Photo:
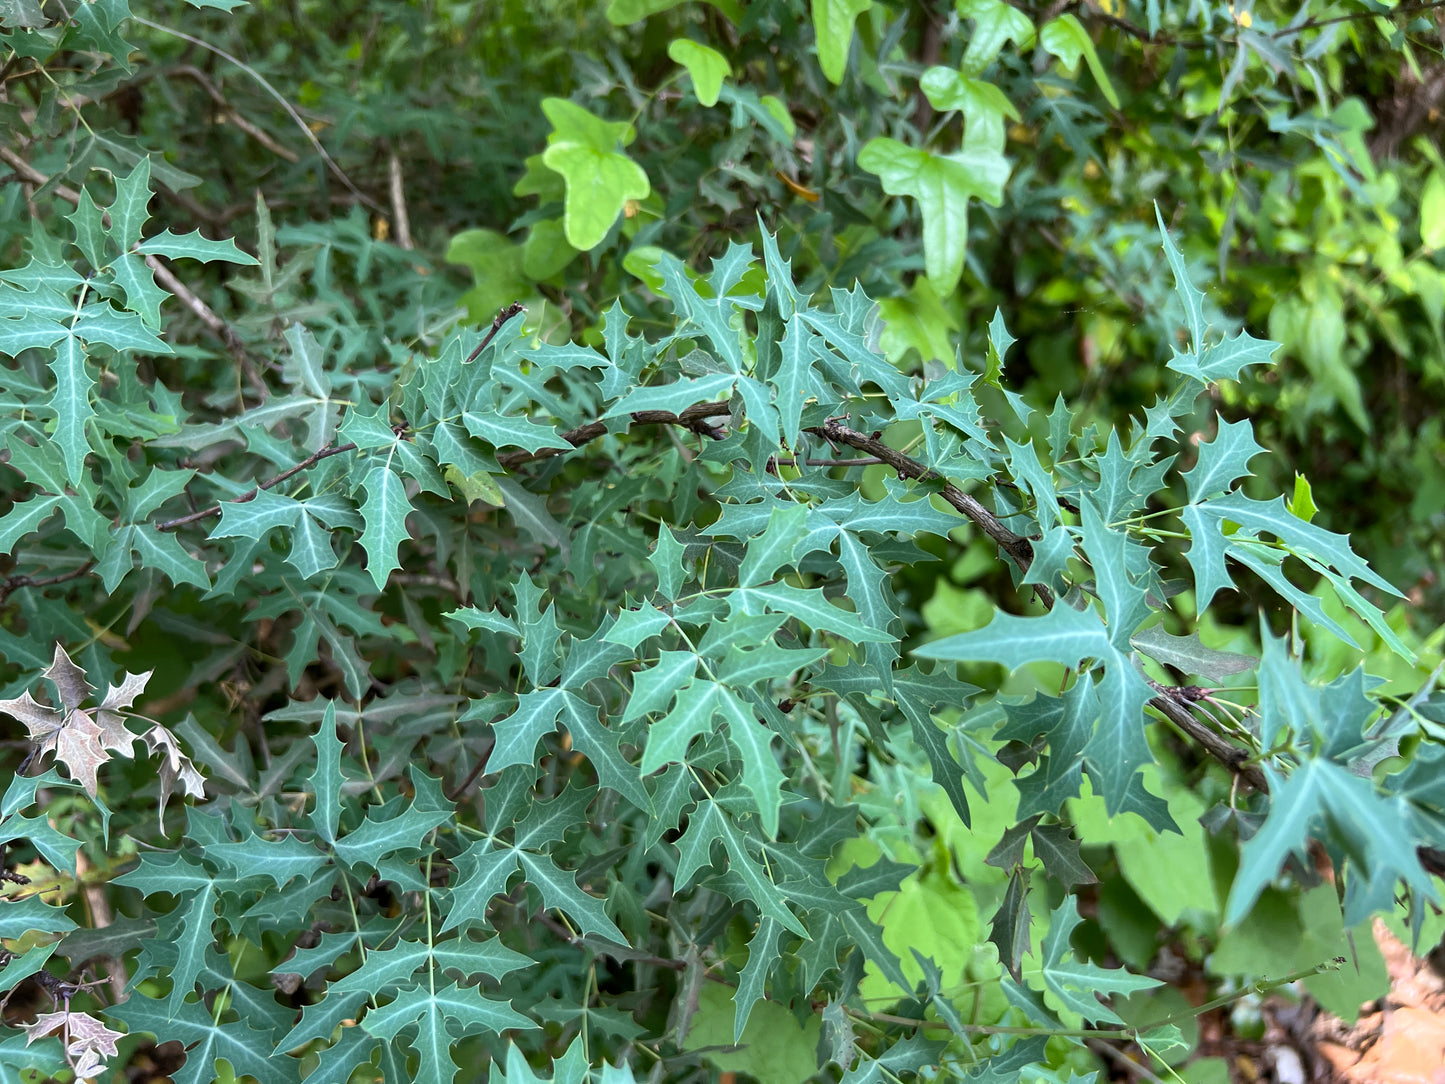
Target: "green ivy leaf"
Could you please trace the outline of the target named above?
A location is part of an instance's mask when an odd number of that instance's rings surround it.
[[[1120,101],[1097,54],[1092,40],[1076,16],[1067,13],[1052,19],[1039,30],[1039,42],[1044,50],[1060,58],[1066,69],[1075,70],[1082,55],[1110,106],[1117,110],[1120,106]]]
[[[812,0],[812,17],[819,63],[826,78],[835,85],[841,83],[854,33],[854,25],[858,17],[872,8],[871,0]]]
[[[879,176],[884,190],[894,195],[908,195],[919,201],[923,220],[923,240],[926,274],[940,294],[953,291],[961,275],[967,239],[967,205],[971,196],[998,207],[1009,172],[1008,162],[998,152],[979,148],[967,149],[952,155],[935,155],[882,136],[871,140],[859,152],[858,165]]]
[[[1013,40],[1022,52],[1029,49],[1035,37],[1033,24],[1024,12],[1001,0],[956,0],[955,6],[960,16],[975,21],[962,64],[964,75],[974,76],[982,72],[997,56],[1005,42]]]
[[[717,103],[720,89],[724,79],[731,75],[731,69],[725,57],[714,49],[690,39],[680,38],[672,41],[668,47],[668,56],[677,63],[686,68],[692,80],[695,95],[703,106],[711,107]]]

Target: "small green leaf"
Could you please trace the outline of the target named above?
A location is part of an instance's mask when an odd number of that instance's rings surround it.
[[[694,91],[701,105],[710,107],[716,104],[723,80],[731,75],[731,69],[725,57],[714,49],[690,39],[680,38],[671,42],[668,47],[668,57],[686,68],[692,80]]]
[[[923,221],[923,241],[926,272],[938,292],[946,294],[955,288],[962,272],[967,239],[967,201],[974,196],[995,207],[1001,203],[1003,186],[1009,176],[1009,164],[998,151],[976,148],[949,155],[935,155],[883,136],[870,140],[859,153],[858,164],[862,168],[878,175],[885,191],[895,195],[907,195],[919,200]]]
[[[1421,241],[1427,249],[1439,249],[1445,246],[1445,178],[1439,169],[1432,169],[1421,193],[1419,209]]]
[[[1048,52],[1060,58],[1066,69],[1075,69],[1082,55],[1111,108],[1120,109],[1120,101],[1097,54],[1092,40],[1076,16],[1064,13],[1045,24],[1039,31],[1039,43]]]
[[[1013,40],[1021,51],[1029,49],[1034,39],[1034,27],[1027,14],[1002,0],[956,0],[955,6],[960,16],[974,21],[961,67],[965,75],[973,76],[982,72],[997,56],[1006,41]]]
[[[812,0],[812,17],[816,40],[816,49],[820,65],[826,78],[835,85],[841,83],[853,37],[855,20],[872,7],[871,0]]]

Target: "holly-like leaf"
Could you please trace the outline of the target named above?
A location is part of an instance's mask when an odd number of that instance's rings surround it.
[[[1124,968],[1106,969],[1079,959],[1070,944],[1070,936],[1082,920],[1078,913],[1075,897],[1067,896],[1051,914],[1049,929],[1040,947],[1040,974],[1046,990],[1065,1008],[1091,1022],[1123,1023],[1122,1019],[1097,998],[1101,996],[1127,994],[1161,985],[1161,980],[1129,974]]]
[[[1254,441],[1252,424],[1246,419],[1233,424],[1221,417],[1215,439],[1199,446],[1199,456],[1195,466],[1183,474],[1191,501],[1198,502],[1228,490],[1239,477],[1252,475],[1247,465],[1253,457],[1266,451]]]
[[[411,509],[401,477],[379,459],[366,476],[364,482],[366,497],[360,510],[366,525],[360,540],[367,553],[367,570],[378,590],[383,590],[392,570],[400,567],[398,553],[401,542],[409,537],[406,525],[406,518]]]

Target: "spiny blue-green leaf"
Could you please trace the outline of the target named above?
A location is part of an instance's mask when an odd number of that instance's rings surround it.
[[[170,354],[175,351],[148,327],[139,315],[114,308],[111,304],[103,302],[84,306],[71,325],[72,334],[91,344],[103,344],[117,351],[133,350],[154,354]]]
[[[667,385],[638,387],[625,395],[603,414],[603,418],[624,415],[643,410],[664,410],[676,414],[695,404],[713,401],[730,393],[738,377],[729,373],[716,373],[705,377],[681,379]]]
[[[529,452],[535,452],[547,448],[571,450],[573,446],[556,432],[555,428],[538,424],[523,416],[503,415],[493,411],[465,411],[461,416],[468,433],[491,444],[496,448],[517,447]]]
[[[733,614],[754,614],[770,611],[794,616],[813,629],[836,634],[856,643],[872,642],[891,643],[895,638],[886,631],[865,626],[857,614],[832,605],[819,588],[805,589],[782,583],[753,587],[740,587],[727,597]]]
[[[132,886],[144,894],[161,892],[178,895],[199,889],[212,883],[214,875],[179,851],[154,853],[142,853],[137,866],[115,878],[115,883]]]
[[[656,545],[648,560],[659,582],[659,592],[665,599],[676,600],[688,574],[683,563],[685,548],[668,525],[664,524],[659,529]]]
[[[1099,484],[1089,492],[1088,498],[1097,508],[1105,523],[1115,523],[1131,508],[1142,502],[1130,484],[1134,466],[1124,455],[1117,430],[1111,429],[1104,454],[1093,456],[1092,465],[1100,473]]]
[[[242,536],[261,540],[274,528],[294,525],[303,512],[301,503],[292,498],[266,490],[258,490],[250,500],[222,502],[220,520],[210,533],[211,538]]]
[[[493,609],[481,610],[475,607],[466,607],[445,613],[441,615],[471,629],[482,629],[520,637],[520,631],[515,621]]]
[[[740,1042],[753,1006],[765,997],[767,978],[780,957],[777,948],[778,937],[782,931],[780,925],[772,918],[762,917],[748,944],[748,959],[739,976],[737,990],[733,998],[735,1010],[735,1042]]]
[[[745,587],[754,586],[772,579],[779,568],[792,565],[796,548],[807,533],[805,508],[798,504],[786,504],[772,509],[767,526],[760,536],[750,540],[739,573],[739,584]]]
[[[1237,380],[1241,371],[1251,365],[1273,365],[1273,353],[1280,348],[1281,344],[1256,338],[1243,330],[1236,335],[1214,344],[1206,349],[1201,358],[1192,354],[1176,354],[1168,364],[1169,368],[1206,383],[1225,379]]]
[[[88,190],[82,190],[74,210],[65,216],[72,224],[75,236],[75,243],[94,271],[101,271],[110,263],[107,254],[106,233],[100,208],[96,205]]]
[[[116,283],[125,291],[127,307],[138,313],[149,326],[158,330],[161,326],[160,306],[171,294],[156,284],[153,272],[140,256],[124,253],[113,262],[111,272]]]
[[[719,701],[720,710],[728,725],[728,739],[742,760],[742,784],[753,794],[765,832],[771,838],[777,835],[783,784],[786,778],[772,750],[773,731],[755,718],[753,713],[728,687],[722,686]]]
[[[619,612],[615,622],[605,635],[606,640],[634,650],[642,641],[658,634],[671,623],[670,615],[650,605],[645,605],[636,609],[624,609]]]
[[[794,315],[800,309],[806,307],[810,298],[796,288],[790,261],[783,259],[777,243],[777,235],[767,229],[760,212],[758,222],[762,240],[765,267],[767,272],[767,288],[769,295],[777,300],[779,316],[791,327]]]
[[[204,562],[193,556],[182,545],[174,534],[160,532],[153,525],[145,524],[128,529],[127,537],[116,541],[112,552],[120,557],[129,548],[139,557],[143,567],[156,569],[164,574],[176,585],[187,583],[207,591],[211,585]]]
[[[0,938],[17,939],[39,933],[62,933],[76,928],[76,924],[65,915],[63,908],[50,906],[37,895],[30,895],[17,900],[8,898],[0,902]]]
[[[1133,544],[1123,532],[1108,528],[1090,501],[1083,501],[1080,508],[1084,550],[1095,573],[1095,586],[1099,599],[1104,605],[1109,641],[1114,648],[1127,651],[1129,637],[1150,614],[1146,588],[1130,575],[1127,548]]]
[[[651,797],[642,782],[639,768],[630,763],[620,752],[618,734],[599,719],[597,707],[569,693],[563,702],[560,719],[570,734],[573,746],[591,763],[600,785],[616,792],[642,811],[651,810]]]
[[[338,858],[348,865],[364,864],[375,868],[375,862],[381,857],[398,851],[419,849],[427,835],[452,816],[451,812],[421,809],[414,804],[401,813],[378,818],[374,809],[357,828],[335,841],[333,849]]]
[[[297,1061],[272,1056],[272,1038],[268,1032],[256,1030],[244,1019],[218,1024],[209,1009],[199,1001],[171,1004],[135,993],[125,1003],[107,1010],[107,1014],[125,1024],[131,1033],[150,1033],[159,1041],[178,1041],[185,1049],[185,1064],[171,1075],[176,1084],[206,1084],[216,1078],[215,1063],[221,1059],[227,1060],[237,1077],[244,1075],[279,1084],[298,1078]]]
[[[736,645],[729,645],[723,663],[714,666],[717,679],[736,688],[744,688],[759,681],[783,679],[816,663],[828,654],[828,649],[823,647],[799,649],[783,648],[768,639],[755,648],[744,650]]]
[[[1161,980],[1128,974],[1124,968],[1106,969],[1077,958],[1070,944],[1071,934],[1081,922],[1075,897],[1067,896],[1051,914],[1049,929],[1040,947],[1041,977],[1046,989],[1064,1007],[1091,1022],[1123,1023],[1121,1018],[1097,999],[1097,995],[1127,994],[1161,985]]]
[[[1204,514],[1201,505],[1191,504],[1180,510],[1180,516],[1189,532],[1190,544],[1185,556],[1194,574],[1196,606],[1199,612],[1206,611],[1218,590],[1232,589],[1234,585],[1227,568],[1225,559],[1227,539],[1222,533],[1219,521]]]
[[[451,892],[451,906],[439,932],[444,933],[453,928],[486,921],[487,906],[494,897],[503,892],[509,879],[518,867],[515,849],[495,847],[489,840],[484,839],[473,844],[455,863],[463,875]]]
[[[1058,498],[1051,475],[1044,468],[1032,443],[1018,445],[1005,435],[1003,439],[1008,450],[1015,479],[1027,489],[1035,502],[1035,514],[1041,528],[1046,532],[1055,527],[1059,521]]]
[[[627,944],[626,938],[606,914],[601,901],[583,891],[576,883],[575,875],[558,867],[551,857],[526,851],[517,851],[517,858],[527,882],[538,888],[545,907],[565,911],[584,934],[593,934],[620,944]]]
[[[411,509],[401,478],[379,459],[364,479],[366,498],[360,510],[366,525],[359,541],[367,553],[367,570],[378,590],[383,590],[391,571],[399,567],[398,553],[401,542],[409,537],[405,520]]]
[[[1191,345],[1196,352],[1204,348],[1205,321],[1203,305],[1204,295],[1191,281],[1182,255],[1174,243],[1165,225],[1161,210],[1156,202],[1155,206],[1157,222],[1166,256],[1175,280],[1175,289],[1184,309],[1186,325],[1191,337]]]
[[[749,853],[746,838],[731,818],[715,800],[707,800],[698,804],[691,817],[688,828],[677,844],[680,856],[676,884],[679,891],[688,886],[698,868],[711,864],[712,843],[722,841],[728,860],[728,871],[736,877],[742,889],[764,917],[771,917],[785,928],[806,937],[807,931],[801,922],[786,905],[785,898],[758,860]]]
[[[1153,691],[1124,654],[1116,653],[1107,659],[1103,679],[1098,682],[1100,713],[1097,729],[1083,751],[1096,792],[1103,796],[1108,813],[1112,816],[1126,810],[1131,785],[1140,767],[1154,761],[1144,730],[1144,707],[1153,696]]]
[[[664,651],[660,653],[656,664],[633,675],[633,690],[622,716],[622,722],[626,723],[650,713],[665,710],[675,694],[684,689],[692,682],[698,662],[698,656],[690,651]]]
[[[1403,597],[1400,591],[1373,571],[1351,548],[1348,537],[1325,530],[1290,513],[1281,495],[1267,501],[1258,501],[1235,492],[1196,505],[1206,514],[1238,523],[1246,528],[1270,532],[1287,547],[1300,550],[1331,566],[1344,576],[1363,580],[1388,594]]]
[[[494,725],[495,744],[488,762],[488,771],[497,772],[513,765],[532,763],[537,740],[556,729],[557,720],[568,694],[560,688],[545,688],[519,695],[517,709],[510,716]]]
[[[149,217],[147,206],[151,197],[150,185],[151,163],[148,156],[138,161],[128,176],[116,178],[116,196],[109,209],[111,224],[111,236],[123,252],[128,251],[141,237],[144,224]]]
[[[1291,854],[1304,858],[1309,841],[1328,829],[1343,844],[1355,877],[1403,879],[1426,899],[1438,899],[1438,893],[1417,857],[1408,804],[1400,797],[1386,799],[1378,793],[1370,779],[1353,775],[1346,767],[1322,758],[1308,758],[1283,780],[1266,765],[1272,803],[1264,825],[1243,847],[1240,868],[1232,884],[1223,919],[1229,926],[1242,920]],[[1360,921],[1365,915],[1345,915],[1346,924]]]
[[[1252,424],[1246,419],[1235,424],[1220,417],[1218,432],[1210,442],[1199,445],[1199,455],[1195,466],[1183,474],[1191,501],[1196,503],[1228,490],[1237,478],[1251,475],[1248,465],[1251,458],[1266,451],[1254,441]]]
[[[338,564],[338,557],[331,543],[331,531],[322,526],[309,512],[303,511],[297,520],[291,536],[291,544],[286,560],[309,580]]]
[[[856,532],[868,530],[883,533],[896,533],[905,537],[924,532],[946,537],[962,522],[956,514],[936,508],[925,494],[921,499],[905,501],[899,498],[905,487],[896,483],[888,488],[887,496],[879,500],[866,500],[856,491],[846,497],[830,499],[817,506],[818,512],[849,530]]]
[[[1227,677],[1251,668],[1259,661],[1256,657],[1239,653],[1212,649],[1204,646],[1197,631],[1185,636],[1177,636],[1169,633],[1161,626],[1153,626],[1134,633],[1129,643],[1143,654],[1158,662],[1170,665],[1187,675],[1198,675],[1215,684],[1222,683]]]
[[[799,316],[795,314],[787,318],[786,330],[779,345],[780,355],[778,370],[773,379],[776,390],[782,437],[789,447],[797,449],[803,409],[808,400],[821,393],[820,382],[814,368],[817,356],[814,344],[815,334]]]
[[[66,327],[52,319],[27,310],[22,310],[18,315],[6,315],[0,322],[0,352],[14,357],[27,349],[45,349],[70,334]]]
[[[314,801],[308,818],[318,836],[327,843],[335,842],[341,809],[341,788],[344,781],[340,767],[340,756],[345,744],[336,735],[335,700],[328,700],[320,725],[312,740],[317,754],[310,780]]]
[[[726,690],[714,681],[701,680],[693,682],[678,693],[675,704],[665,717],[652,725],[640,767],[643,774],[649,774],[671,761],[683,761],[687,747],[696,736],[710,731],[713,716],[721,710],[721,697]]]
[[[233,238],[226,238],[220,241],[212,241],[202,236],[198,230],[179,236],[168,229],[140,243],[136,250],[141,253],[159,255],[172,259],[188,258],[206,262],[220,261],[245,266],[255,266],[259,261],[238,249]]]
[[[55,440],[64,458],[67,480],[77,488],[85,476],[85,457],[91,450],[88,428],[94,417],[94,409],[90,401],[90,393],[95,383],[88,370],[86,354],[79,338],[69,334],[60,343],[49,365],[57,383],[49,405],[56,415]]]
[[[915,648],[912,653],[918,657],[953,661],[998,662],[1014,670],[1031,662],[1053,662],[1076,668],[1083,658],[1103,658],[1113,652],[1105,626],[1092,610],[1078,611],[1061,604],[1039,617],[1022,617],[996,611],[989,624],[979,630],[947,637]]]

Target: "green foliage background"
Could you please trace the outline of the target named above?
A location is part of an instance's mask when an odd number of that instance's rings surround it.
[[[339,4],[0,1],[0,355],[0,696],[13,779],[0,805],[5,854],[2,1079],[37,1079],[157,1056],[176,1080],[694,1080],[730,1070],[769,1080],[1090,1079],[1099,1042],[1135,1045],[1188,1080],[1221,1080],[1221,1060],[1197,1056],[1198,1012],[1222,1011],[1247,1032],[1263,993],[1293,984],[1348,1018],[1386,982],[1364,922],[1379,913],[1416,944],[1438,941],[1445,801],[1439,784],[1445,491],[1445,175],[1426,98],[1441,75],[1435,5],[1024,4],[769,0]],[[1183,959],[1221,1001],[1201,1010],[1159,979],[1161,956]],[[65,1036],[28,1044],[24,1025],[59,1005]]]

